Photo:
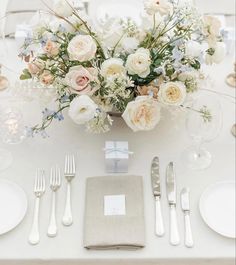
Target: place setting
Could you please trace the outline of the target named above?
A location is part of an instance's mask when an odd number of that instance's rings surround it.
[[[227,25],[229,12],[198,11],[199,3],[190,1],[147,0],[107,1],[73,1],[61,0],[26,3],[22,0],[22,10],[16,7],[15,0],[6,0],[6,11],[1,19],[3,31],[0,43],[4,48],[0,53],[0,265],[21,262],[64,264],[112,264],[122,265],[171,263],[176,260],[176,265],[194,263],[201,265],[208,263],[233,265],[236,233],[235,188],[235,137],[234,110],[235,96],[230,88],[235,86],[235,74],[232,70],[233,27]],[[10,244],[19,251],[10,257],[8,251]],[[9,52],[14,43],[16,50]]]

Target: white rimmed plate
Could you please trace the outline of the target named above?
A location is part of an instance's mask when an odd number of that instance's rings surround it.
[[[212,229],[216,232],[226,237],[235,238],[235,181],[228,181],[226,182],[219,182],[209,186],[202,194],[199,203],[199,207],[201,215],[206,224]]]
[[[0,235],[8,232],[17,226],[23,219],[26,213],[28,204],[26,195],[24,191],[20,186],[15,183],[5,179],[0,179]]]

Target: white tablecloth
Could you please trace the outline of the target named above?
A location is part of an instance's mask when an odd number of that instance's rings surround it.
[[[0,145],[8,149],[12,152],[14,159],[12,166],[7,170],[0,173],[0,177],[9,179],[21,185],[27,193],[29,205],[25,219],[16,229],[0,237],[0,265],[17,264],[79,264],[83,265],[92,264],[123,264],[127,265],[136,264],[148,265],[153,264],[157,265],[178,264],[184,265],[199,264],[229,265],[234,264],[235,250],[235,241],[221,236],[210,229],[203,221],[200,215],[198,207],[199,199],[201,194],[207,186],[218,181],[233,180],[235,175],[235,138],[230,134],[230,129],[234,122],[235,105],[222,98],[221,102],[223,107],[223,127],[218,138],[206,145],[213,156],[212,166],[203,171],[195,172],[188,171],[183,163],[179,159],[181,152],[191,144],[184,127],[184,120],[182,114],[178,119],[178,125],[166,112],[160,123],[155,130],[148,132],[133,133],[125,125],[121,118],[116,119],[111,131],[106,134],[94,135],[86,133],[83,128],[78,127],[67,117],[64,122],[59,123],[55,122],[48,131],[50,137],[46,139],[39,137],[28,139],[19,145]],[[136,251],[89,251],[83,248],[83,228],[85,185],[86,178],[91,176],[104,175],[104,155],[102,149],[106,140],[129,140],[130,149],[135,153],[130,160],[129,174],[141,174],[144,179],[144,183],[146,230],[146,248]],[[27,239],[33,216],[34,196],[32,191],[35,169],[41,167],[46,169],[48,178],[49,169],[53,164],[58,163],[63,168],[65,153],[76,153],[77,175],[72,184],[72,197],[74,221],[72,227],[64,227],[61,223],[64,206],[66,186],[64,181],[58,195],[58,216],[59,229],[57,238],[48,238],[46,234],[49,219],[50,203],[50,191],[48,187],[42,201],[40,219],[41,242],[35,246],[28,245]],[[181,245],[173,247],[169,243],[169,215],[165,187],[165,170],[167,163],[172,159],[176,165],[178,199],[177,210],[181,239]],[[150,162],[154,155],[159,155],[161,166],[162,188],[163,195],[162,199],[163,211],[166,233],[163,238],[157,238],[154,234],[154,200],[152,194],[150,178]],[[195,242],[194,248],[189,249],[184,246],[184,231],[183,214],[180,209],[179,192],[185,185],[191,189],[191,195],[192,225]],[[7,70],[3,71],[12,81],[17,78],[16,72],[23,66],[18,59],[14,41],[6,41],[7,51],[0,47],[0,61],[14,71]],[[226,75],[232,71],[234,57],[228,56],[223,64],[213,66],[211,73],[215,80],[215,90],[233,95],[235,90],[227,86],[224,81]],[[36,101],[22,105],[24,112],[24,117],[27,122],[37,121],[40,117],[40,109]],[[2,95],[0,105],[4,102]]]

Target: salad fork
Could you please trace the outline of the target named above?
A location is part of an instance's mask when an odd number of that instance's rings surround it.
[[[56,193],[59,188],[60,188],[61,184],[60,170],[58,166],[51,168],[50,181],[50,187],[52,191],[52,198],[51,211],[50,220],[47,233],[49,237],[55,237],[57,233],[56,213]]]
[[[30,244],[34,245],[38,243],[40,239],[39,232],[39,212],[40,200],[45,191],[45,174],[44,170],[40,169],[37,169],[36,174],[34,188],[34,193],[36,197],[35,201],[34,214],[32,226],[30,234],[28,240]]]
[[[64,175],[67,181],[67,189],[66,200],[65,209],[62,221],[63,225],[68,226],[70,226],[73,222],[71,207],[71,182],[72,180],[75,176],[76,170],[75,163],[75,159],[74,155],[66,155],[65,160],[65,170]]]

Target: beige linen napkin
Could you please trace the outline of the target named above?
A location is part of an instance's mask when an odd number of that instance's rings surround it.
[[[88,249],[95,249],[99,250],[112,249],[123,249],[132,250],[141,248],[145,246],[145,229],[144,214],[143,191],[143,184],[141,176],[135,176],[117,175],[115,176],[93,177],[87,179],[86,192],[86,198],[84,228],[84,247]],[[114,215],[104,216],[104,196],[109,195],[125,195],[126,205],[126,215]]]

